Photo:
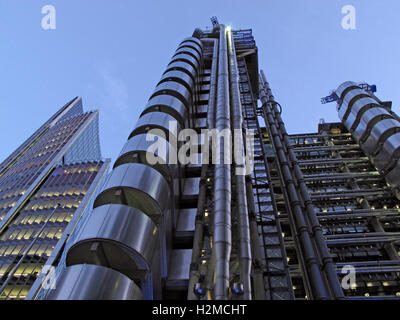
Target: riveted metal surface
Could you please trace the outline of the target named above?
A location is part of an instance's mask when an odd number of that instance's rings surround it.
[[[175,81],[180,83],[184,85],[189,91],[192,95],[193,89],[193,85],[194,83],[191,76],[190,76],[185,72],[178,70],[170,70],[163,74],[162,78],[161,79],[158,84],[159,84],[166,81]]]
[[[345,122],[346,126],[348,126],[348,129],[353,130],[358,126],[360,120],[361,120],[362,116],[368,109],[378,107],[382,107],[376,103],[376,101],[369,97],[365,97],[358,100],[354,103],[352,107],[351,112]]]
[[[137,270],[151,270],[151,264],[155,251],[159,254],[160,242],[158,229],[156,225],[149,216],[137,209],[124,205],[111,204],[98,207],[91,212],[89,217],[73,244],[69,249],[67,254],[66,261],[67,266],[79,264],[98,264],[118,271],[133,279],[138,277]]]
[[[376,153],[374,152],[379,152],[380,148],[385,141],[388,137],[390,135],[400,131],[400,124],[397,120],[391,119],[385,119],[376,123],[371,130],[370,134],[363,144],[361,144],[361,147],[366,154],[369,155]]]
[[[176,55],[171,58],[171,62],[178,61],[185,61],[192,65],[196,70],[199,66],[199,64],[195,58],[188,54],[183,53],[179,53],[181,54]]]
[[[351,110],[352,105],[359,99],[363,98],[364,97],[369,97],[369,96],[364,90],[356,88],[346,93],[344,96],[342,104],[339,110],[339,118],[343,121],[345,121],[347,117]]]
[[[343,83],[337,88],[336,93],[339,99],[341,99],[343,98],[343,94],[345,90],[348,90],[354,88],[359,88],[355,82],[351,81],[347,81]]]
[[[117,271],[105,267],[89,264],[73,265],[66,268],[57,280],[56,288],[50,292],[46,299],[49,300],[142,300],[143,296],[139,287],[130,279]]]
[[[189,109],[191,105],[191,94],[189,90],[185,86],[178,82],[172,81],[166,81],[168,82],[164,82],[157,85],[150,99],[158,95],[165,94],[169,94],[174,96],[181,100],[187,107]]]
[[[165,73],[172,70],[180,70],[186,72],[191,76],[193,81],[195,81],[195,78],[197,74],[196,68],[195,68],[190,64],[188,62],[182,61],[174,61],[170,63],[169,64],[165,72],[163,73]]]
[[[380,152],[375,156],[374,160],[374,164],[377,169],[381,170],[387,167],[391,162],[396,161],[400,158],[400,133],[395,133],[395,134],[389,137],[384,143]]]
[[[357,141],[357,142],[361,140],[363,142],[369,135],[371,130],[377,122],[385,119],[392,118],[391,116],[385,109],[377,107],[378,108],[372,108],[368,110],[364,113],[363,114],[359,123],[355,131],[354,132],[354,137]]]
[[[153,112],[147,113],[142,115],[137,122],[135,128],[130,135],[129,139],[136,135],[146,133],[152,129],[161,129],[164,133],[167,140],[171,142],[172,140],[176,141],[178,132],[181,130],[181,126],[179,122],[173,117],[167,113],[159,112]]]
[[[124,204],[136,208],[150,216],[161,215],[170,207],[170,187],[167,181],[158,171],[151,167],[143,164],[135,163],[130,163],[121,165],[113,169],[107,182],[102,192],[97,197],[94,203],[94,208],[107,204]]]
[[[190,55],[194,57],[199,64],[201,61],[201,56],[194,48],[186,47],[181,47],[179,48],[178,48],[173,56],[175,56],[181,53],[189,54]]]
[[[169,164],[170,158],[170,149],[176,156],[176,149],[165,139],[158,136],[153,136],[153,138],[149,138],[146,134],[141,134],[133,137],[127,141],[123,148],[114,165],[114,168],[125,163],[140,163],[148,165],[160,172],[166,179],[170,181],[177,176],[177,172],[178,168],[176,163]],[[161,146],[161,148],[155,148],[154,145],[156,143]],[[151,155],[154,158],[150,158]],[[152,162],[151,164],[148,159]]]

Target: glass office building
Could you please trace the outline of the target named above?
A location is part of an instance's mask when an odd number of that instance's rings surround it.
[[[233,30],[212,18],[213,26],[205,30],[196,29],[192,35],[180,42],[114,164],[111,173],[79,222],[64,249],[56,271],[57,289],[40,288],[29,294],[29,299],[115,299],[264,300],[399,299],[400,289],[398,160],[400,122],[388,103],[382,102],[365,86],[351,82],[344,83],[335,90],[340,123],[320,123],[316,133],[288,134],[280,113],[288,111],[275,98],[263,72],[258,69],[258,50],[251,30]],[[239,143],[233,144],[234,152],[253,154],[250,162],[253,167],[245,176],[236,173],[244,165],[237,161],[229,162],[222,148],[224,138],[208,139],[202,129],[254,131],[253,138],[237,135]],[[174,163],[169,156],[182,147],[183,141],[177,140],[183,127],[194,129],[199,135],[197,154],[186,163]],[[166,145],[164,154],[150,148],[149,131]],[[218,153],[221,162],[212,164],[210,160],[214,151]],[[149,161],[149,155],[160,160],[156,162]]]
[[[55,263],[59,257],[66,238],[64,231],[73,227],[72,223],[80,217],[106,173],[110,160],[101,158],[98,131],[98,111],[83,113],[81,97],[77,97],[65,105],[4,161],[0,165],[0,299],[24,299],[42,270],[43,266],[51,261]]]

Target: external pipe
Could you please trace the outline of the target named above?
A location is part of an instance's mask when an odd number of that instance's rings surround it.
[[[280,115],[276,108],[275,104],[272,109],[285,146],[288,153],[289,157],[300,191],[301,196],[303,199],[306,206],[307,217],[315,239],[317,249],[321,257],[324,269],[334,297],[336,299],[344,299],[345,297],[343,291],[336,273],[336,268],[333,262],[333,260],[329,252],[325,239],[323,235],[321,225],[320,225],[305,182],[304,177],[299,165],[284,124]],[[263,71],[261,69],[261,77],[264,85],[270,90]]]
[[[246,194],[246,189],[245,174],[246,168],[243,137],[242,130],[243,122],[239,86],[239,75],[235,47],[233,39],[232,32],[227,31],[230,80],[232,122],[235,133],[233,136],[235,180],[236,184],[236,202],[238,217],[240,259],[239,263],[240,267],[240,278],[243,285],[244,292],[241,298],[247,300],[251,300],[251,283],[250,279],[251,265],[250,232],[247,201]]]
[[[215,164],[214,181],[214,196],[215,200],[213,250],[215,250],[216,264],[214,290],[214,298],[218,300],[224,300],[228,298],[229,280],[229,266],[231,247],[231,164],[225,164],[224,150],[226,146],[230,148],[230,145],[226,145],[227,141],[224,141],[224,137],[220,134],[216,152],[219,154],[219,163]],[[229,80],[227,52],[226,29],[224,25],[219,25],[220,29],[218,66],[218,82],[216,112],[216,128],[219,133],[225,129],[230,130],[229,90]]]
[[[313,242],[311,238],[311,233],[306,222],[304,213],[302,209],[300,200],[295,186],[294,181],[284,149],[274,120],[272,116],[272,109],[269,102],[270,98],[260,78],[260,96],[264,106],[265,106],[265,119],[270,130],[277,156],[281,165],[282,169],[283,178],[286,184],[290,201],[292,207],[298,234],[301,244],[302,250],[312,286],[314,293],[316,299],[321,299],[325,300],[330,298],[329,290],[326,284],[322,273],[318,255],[315,250]]]

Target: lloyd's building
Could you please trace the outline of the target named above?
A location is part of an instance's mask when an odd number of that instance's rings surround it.
[[[382,101],[374,94],[373,86],[361,83],[344,82],[327,99],[336,101],[340,122],[319,124],[316,131],[288,135],[281,114],[288,111],[275,98],[264,74],[258,67],[258,49],[250,29],[235,31],[214,19],[212,28],[194,31],[192,36],[182,39],[161,77],[106,179],[81,213],[78,208],[76,220],[58,241],[39,236],[35,244],[41,255],[10,254],[24,237],[15,230],[46,222],[52,209],[61,212],[62,191],[42,221],[35,220],[46,197],[37,191],[36,199],[29,190],[5,189],[1,183],[4,216],[2,224],[3,294],[17,296],[18,281],[28,281],[30,275],[15,267],[17,261],[29,258],[31,269],[38,260],[49,269],[31,280],[26,299],[118,299],[261,300],[400,299],[400,245],[399,188],[400,122],[390,103]],[[199,152],[190,163],[171,163],[169,155],[178,153],[184,143],[177,138],[185,127],[195,130],[200,136],[203,129],[236,130],[244,133],[235,137],[234,152],[242,155],[253,149],[251,169],[245,176],[236,172],[244,166],[240,161],[225,161],[224,143],[228,144],[222,135],[216,140],[199,139],[209,152]],[[48,175],[48,180],[76,167],[68,167],[68,150],[63,157],[54,158],[54,169]],[[166,145],[166,152],[160,153],[151,148],[150,132]],[[23,160],[23,155],[5,161],[2,171]],[[54,243],[56,252],[45,260],[47,242]],[[46,224],[52,227],[60,222],[52,216]],[[213,151],[219,155],[220,163],[211,162]],[[52,192],[50,198],[55,196],[52,182],[44,192]],[[250,140],[244,134],[250,130],[255,133]],[[80,165],[95,166],[93,161]],[[45,189],[47,182],[38,177]],[[159,158],[157,162],[148,161],[153,157]],[[28,195],[31,202],[21,200]],[[48,285],[52,277],[55,286]]]

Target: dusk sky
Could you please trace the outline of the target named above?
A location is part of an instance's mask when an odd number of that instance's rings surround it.
[[[393,100],[393,111],[399,113],[400,53],[399,37],[400,25],[400,0],[369,1],[365,0],[259,0],[236,1],[206,0],[197,1],[181,0],[156,1],[100,0],[93,1],[63,0],[0,0],[0,74],[1,123],[0,128],[0,163],[66,102],[77,96],[82,96],[85,110],[100,109],[100,137],[103,156],[115,160],[180,41],[191,34],[196,27],[211,27],[210,16],[218,16],[219,22],[237,29],[252,29],[259,52],[259,67],[264,70],[276,100],[283,106],[283,117],[289,133],[314,132],[321,117],[328,121],[338,121],[335,104],[321,105],[320,99],[346,80],[377,84],[377,96],[384,100]],[[56,10],[56,30],[44,30],[41,25],[43,5],[53,5]],[[356,10],[356,30],[344,30],[341,25],[342,9],[346,5],[353,5]]]

